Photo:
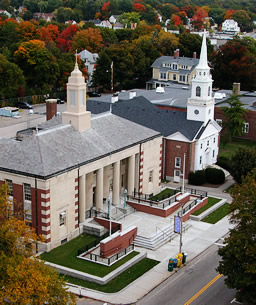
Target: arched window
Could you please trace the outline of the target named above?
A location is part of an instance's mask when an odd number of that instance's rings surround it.
[[[201,95],[201,88],[202,87],[198,86],[196,88],[196,96],[200,97]]]
[[[210,93],[211,89],[209,85],[208,90],[208,96],[210,96]]]

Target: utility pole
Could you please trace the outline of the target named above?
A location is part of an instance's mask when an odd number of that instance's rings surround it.
[[[111,63],[111,92],[113,95],[113,60]]]
[[[181,252],[182,250],[182,238],[183,222],[183,208],[184,204],[181,204],[181,209],[180,226],[180,242],[179,253],[183,253]],[[183,166],[183,177],[182,194],[186,193],[185,192],[185,165],[186,157],[186,153],[184,153]]]

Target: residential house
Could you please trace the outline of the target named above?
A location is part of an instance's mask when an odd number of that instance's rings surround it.
[[[54,17],[55,17],[54,13],[42,13],[38,12],[33,14],[33,19],[36,20],[42,19],[46,21],[47,22],[51,22]]]
[[[85,49],[78,54],[83,62],[84,62],[86,68],[88,72],[88,84],[89,86],[92,82],[92,76],[96,66],[96,62],[98,57],[98,54],[96,53],[92,53],[88,51]]]
[[[222,31],[225,33],[230,33],[234,35],[238,34],[240,31],[240,27],[239,27],[237,22],[232,19],[226,19],[222,24]]]

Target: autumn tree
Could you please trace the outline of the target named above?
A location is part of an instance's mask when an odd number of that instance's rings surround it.
[[[233,9],[228,9],[230,10],[226,10],[223,15],[224,20],[228,19],[232,19],[233,17],[234,12],[235,14],[235,10]]]
[[[134,3],[133,6],[133,10],[137,12],[143,12],[147,9],[146,8],[143,4],[139,3]]]
[[[61,32],[58,39],[57,40],[57,47],[62,51],[66,52],[70,51],[72,45],[72,41],[74,36],[79,29],[78,26],[74,25],[70,25]]]
[[[256,228],[256,183],[255,179],[256,175],[256,169],[243,180],[241,185],[237,185],[232,189],[231,194],[233,200],[230,206],[230,221],[234,226],[229,235],[224,241],[224,247],[220,248],[218,252],[221,258],[217,271],[225,276],[225,282],[228,287],[236,290],[236,297],[239,302],[246,302],[246,304],[256,304],[256,250],[256,240],[255,236]]]
[[[182,24],[183,24],[183,23],[180,16],[176,15],[177,14],[172,14],[170,21],[170,23],[174,25],[174,26],[178,26]]]
[[[32,39],[35,38],[36,30],[35,24],[33,22],[27,21],[23,21],[19,23],[17,28],[16,30],[19,36],[22,41],[27,41]]]
[[[256,90],[256,62],[255,55],[251,53],[247,47],[242,40],[238,39],[235,40],[229,41],[224,45],[219,47],[217,51],[213,53],[211,60],[213,71],[212,73],[214,81],[214,86],[220,88],[231,89],[234,81],[241,83],[241,88],[244,90]]]
[[[11,204],[7,198],[7,188],[5,184],[0,187],[0,250],[0,284],[1,288],[0,293],[0,303],[5,304],[15,304],[19,305],[32,304],[75,304],[75,297],[65,289],[63,279],[52,269],[44,264],[35,255],[36,251],[36,247],[42,239],[36,235],[33,229],[22,220],[22,214],[18,215],[13,215]],[[14,216],[19,216],[18,218]]]
[[[241,31],[252,31],[253,29],[253,24],[250,17],[246,11],[244,10],[237,10],[233,15],[233,19],[238,22],[239,25],[241,29]]]
[[[73,39],[72,46],[72,50],[78,50],[78,52],[79,52],[85,49],[89,51],[90,52],[95,53],[99,52],[102,47],[103,43],[102,42],[102,37],[100,29],[96,28],[87,28],[89,29],[78,31],[76,34]]]
[[[59,30],[57,25],[50,24],[45,27],[43,27],[37,28],[36,33],[37,38],[45,42],[56,41],[59,36]]]
[[[0,80],[1,78],[0,87],[0,99],[7,98],[16,97],[19,87],[24,87],[25,85],[25,81],[24,76],[22,71],[16,64],[9,62],[5,56],[1,54],[0,55]]]
[[[110,1],[105,2],[102,6],[101,11],[102,11],[102,15],[103,19],[107,19],[109,17],[110,13]]]
[[[203,8],[197,7],[196,13],[195,14],[191,19],[190,21],[192,25],[193,25],[195,29],[199,30],[203,28],[205,18],[208,17],[208,14]]]
[[[17,65],[22,69],[25,76],[26,82],[30,93],[47,93],[54,87],[59,76],[59,67],[56,62],[56,58],[46,49],[44,43],[40,40],[29,40],[31,41],[21,43],[18,49],[14,54],[14,59]]]
[[[163,55],[169,56],[173,55],[174,50],[177,49],[178,45],[179,45],[179,41],[178,37],[171,33],[161,30],[158,35],[158,39],[157,43],[158,49],[161,53]]]

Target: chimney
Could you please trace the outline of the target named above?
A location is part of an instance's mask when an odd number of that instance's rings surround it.
[[[177,57],[177,50],[175,50],[174,53],[174,59],[178,58]]]
[[[197,53],[195,52],[193,52],[193,58],[197,59],[195,58],[197,58]]]
[[[233,83],[233,94],[235,95],[239,95],[240,93],[240,83]]]
[[[134,91],[130,91],[129,94],[129,99],[134,99],[132,98],[136,97],[136,92]]]
[[[53,117],[57,115],[57,99],[47,99],[46,102],[46,112],[47,120],[49,120],[53,118]]]
[[[179,57],[180,56],[179,51],[181,50],[177,49],[176,52],[176,57]]]
[[[114,93],[111,98],[111,103],[114,103],[118,101],[118,94],[116,93]]]

